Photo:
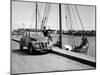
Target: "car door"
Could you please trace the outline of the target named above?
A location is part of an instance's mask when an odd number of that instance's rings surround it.
[[[28,31],[26,31],[25,36],[25,46],[28,46],[30,41],[30,36]]]

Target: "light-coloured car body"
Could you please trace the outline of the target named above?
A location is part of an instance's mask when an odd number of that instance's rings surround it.
[[[39,36],[30,36],[30,31],[26,30],[28,31],[25,31],[21,39],[20,40],[20,49],[23,50],[23,47],[27,47],[28,48],[28,52],[31,53],[35,52],[36,51],[42,51],[40,52],[45,51],[52,50],[53,44],[53,43],[48,41],[45,37],[42,37],[38,35]]]

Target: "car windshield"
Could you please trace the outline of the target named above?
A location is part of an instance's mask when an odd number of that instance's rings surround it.
[[[42,41],[46,40],[42,32],[30,32],[30,37],[33,38],[38,39],[36,40]]]

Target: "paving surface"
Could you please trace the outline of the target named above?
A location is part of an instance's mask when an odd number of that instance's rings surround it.
[[[27,53],[27,49],[26,49],[23,51],[19,50],[19,44],[13,41],[12,42],[12,52],[11,57],[12,55],[12,61],[11,59],[12,64],[11,66],[12,70],[11,70],[13,74],[20,73],[28,73],[43,72],[54,71],[69,70],[74,70],[89,69],[94,69],[94,67],[89,66],[76,61],[70,60],[72,59],[67,58],[51,53],[42,53],[30,55]]]

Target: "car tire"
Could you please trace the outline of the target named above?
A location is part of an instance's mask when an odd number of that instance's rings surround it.
[[[20,50],[23,50],[23,46],[21,44],[20,46]]]
[[[30,43],[28,47],[28,51],[31,55],[33,52],[33,48],[31,44]]]

